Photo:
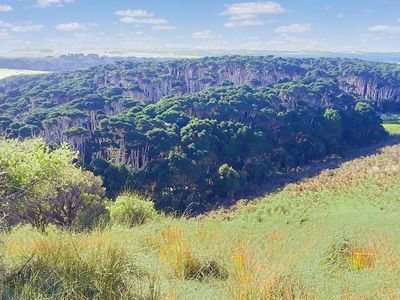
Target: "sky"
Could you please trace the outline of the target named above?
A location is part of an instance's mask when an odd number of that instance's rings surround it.
[[[116,51],[125,52],[149,52],[157,50],[167,51],[218,50],[223,51],[236,50],[297,51],[326,51],[400,52],[400,0],[286,0],[264,1],[204,0],[0,0],[0,54],[37,53],[47,54],[58,53],[103,53]]]

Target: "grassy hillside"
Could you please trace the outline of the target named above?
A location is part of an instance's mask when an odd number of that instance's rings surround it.
[[[53,299],[117,298],[134,299],[359,299],[399,299],[400,235],[398,228],[400,202],[400,145],[386,147],[376,154],[345,163],[339,169],[323,171],[320,175],[296,184],[289,185],[280,191],[247,204],[243,203],[228,211],[222,211],[194,219],[175,218],[160,216],[154,221],[135,228],[113,227],[86,233],[73,233],[49,228],[45,234],[26,228],[15,229],[3,237],[4,245],[1,249],[6,277],[4,281],[3,295],[6,299],[11,297]]]
[[[12,69],[0,69],[0,80],[8,77],[22,75],[27,75],[44,74],[49,72],[39,71],[28,70]]]

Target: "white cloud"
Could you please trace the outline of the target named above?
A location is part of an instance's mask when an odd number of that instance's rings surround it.
[[[255,14],[241,14],[239,15],[233,15],[228,19],[231,21],[236,21],[252,19],[256,19],[259,17]]]
[[[119,10],[115,12],[115,15],[125,17],[151,17],[155,14],[153,13],[151,13],[145,10],[133,10],[127,9],[129,10]]]
[[[127,24],[132,24],[136,27],[142,27],[146,26],[154,31],[170,31],[175,30],[178,28],[170,24],[169,20],[162,18],[153,17],[155,14],[146,10],[138,9],[128,9],[126,10],[117,10],[114,14],[120,17],[119,22]]]
[[[4,29],[0,29],[0,38],[7,38],[8,37],[8,33],[6,29],[2,28]]]
[[[129,24],[146,25],[159,25],[168,24],[169,22],[168,20],[159,18],[140,18],[128,17],[124,17],[119,20],[123,23]]]
[[[270,1],[265,2],[246,2],[227,5],[221,15],[233,15],[254,14],[279,14],[285,11],[283,7],[278,3]]]
[[[279,3],[268,1],[266,2],[246,2],[226,5],[225,10],[219,15],[225,16],[229,16],[229,20],[225,23],[225,27],[231,27],[254,26],[260,26],[266,24],[260,17],[261,15],[274,14],[280,14],[286,11]]]
[[[89,29],[89,27],[88,25],[75,22],[71,23],[69,23],[59,24],[55,26],[56,30],[63,31],[84,31]]]
[[[194,32],[191,37],[195,39],[213,39],[222,37],[220,36],[215,34],[209,30],[204,30],[206,31],[202,31]]]
[[[368,28],[369,31],[381,33],[388,33],[395,34],[400,33],[400,26],[392,26],[380,25],[376,25],[378,26],[373,26]]]
[[[37,25],[31,24],[33,25],[21,25],[13,26],[11,29],[12,32],[22,33],[31,32],[38,32],[42,30],[43,26],[44,25]]]
[[[5,22],[1,20],[0,21],[0,28],[7,28],[12,27],[12,24]]]
[[[343,13],[339,13],[337,16],[337,18],[341,19],[344,18],[344,14]]]
[[[235,21],[229,21],[224,24],[225,27],[231,28],[235,27],[254,26],[260,26],[265,24],[265,22],[263,20],[259,19],[243,19],[245,20]]]
[[[129,37],[132,37],[139,36],[143,35],[143,31],[137,31],[133,32],[128,32],[130,33],[124,32],[120,32],[116,34],[118,35],[116,36],[125,38]]]
[[[155,25],[157,26],[152,26],[151,29],[155,31],[172,31],[177,29],[177,27],[176,26],[168,25]]]
[[[64,4],[72,3],[76,0],[37,0],[35,6],[41,8],[46,8],[54,6],[60,7],[64,6]]]
[[[312,30],[312,26],[309,24],[292,24],[292,25],[276,27],[275,32],[280,33],[302,33],[309,32]]]
[[[8,5],[0,5],[0,12],[9,12],[13,11],[13,10],[12,6]]]

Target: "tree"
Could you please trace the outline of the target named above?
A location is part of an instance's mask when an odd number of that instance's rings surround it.
[[[28,223],[36,227],[44,229],[47,224],[54,224],[60,226],[71,226],[79,214],[92,206],[101,204],[104,193],[101,179],[88,172],[81,169],[71,162],[76,158],[76,154],[65,145],[53,151],[40,139],[22,141],[12,140],[0,141],[0,169],[3,175],[3,183],[0,189],[1,200],[0,205],[0,211],[6,214],[8,222],[11,226],[18,223]],[[10,197],[10,195],[18,195],[18,197]]]
[[[381,126],[382,121],[377,113],[369,103],[363,102],[358,102],[354,107],[353,111],[347,115],[346,124],[346,135],[347,139],[351,144],[356,145],[365,145],[370,143],[374,143],[380,140],[387,135],[382,125]]]
[[[343,123],[341,115],[339,111],[331,108],[325,110],[323,117],[325,119],[323,124],[326,130],[326,134],[325,139],[328,146],[332,148],[331,151],[335,152],[342,142],[343,136]]]
[[[231,167],[227,164],[223,164],[218,170],[217,176],[214,184],[214,188],[217,194],[221,195],[220,196],[232,198],[237,191],[239,190],[240,184],[240,177],[236,170]]]

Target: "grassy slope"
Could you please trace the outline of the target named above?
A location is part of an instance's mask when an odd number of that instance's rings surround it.
[[[25,298],[37,296],[38,291],[43,295],[76,298],[91,295],[106,298],[115,296],[120,293],[132,298],[209,299],[268,299],[271,295],[289,300],[294,293],[304,299],[358,299],[362,297],[384,299],[400,297],[398,287],[400,283],[400,233],[398,228],[400,203],[400,145],[384,148],[382,153],[343,164],[340,169],[323,171],[321,175],[298,184],[289,185],[281,191],[247,205],[243,204],[228,212],[222,212],[189,220],[162,217],[158,220],[135,229],[113,228],[88,234],[74,234],[52,230],[46,236],[25,228],[14,231],[6,237],[4,253],[6,268],[10,273],[10,284],[15,283],[14,292],[24,284]],[[30,275],[22,279],[17,276],[18,270]]]
[[[295,296],[301,299],[398,299],[400,295],[400,233],[399,229],[400,195],[400,145],[385,147],[381,153],[345,163],[338,169],[323,171],[320,175],[297,184],[291,184],[278,192],[248,204],[240,204],[232,210],[218,212],[195,219],[176,219],[164,217],[135,229],[115,227],[84,234],[75,234],[52,229],[45,235],[26,228],[17,229],[4,237],[4,261],[7,277],[5,292],[10,297],[15,293],[25,299],[39,298],[80,299],[86,297],[107,299],[119,297],[133,299],[266,299],[291,299]]]
[[[0,69],[0,80],[8,77],[22,75],[31,75],[48,73],[49,72],[41,71],[26,70],[12,69]]]

